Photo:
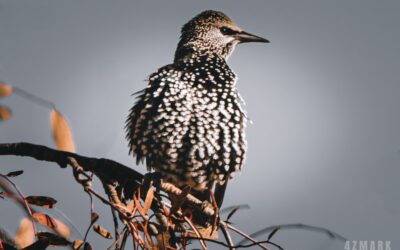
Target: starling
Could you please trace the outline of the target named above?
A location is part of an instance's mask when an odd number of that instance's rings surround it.
[[[196,191],[201,192],[212,189],[215,183],[215,196],[220,207],[227,182],[234,172],[240,170],[244,162],[246,151],[245,129],[246,125],[246,118],[242,105],[242,100],[236,88],[237,77],[229,67],[226,60],[231,54],[237,44],[249,42],[270,42],[265,39],[243,31],[237,26],[223,12],[209,10],[201,13],[192,19],[182,27],[180,40],[175,53],[174,62],[159,69],[149,76],[147,88],[138,92],[137,101],[131,110],[126,124],[127,136],[130,146],[130,152],[136,157],[137,163],[145,161],[147,168],[160,173],[163,179],[181,187],[189,186]]]

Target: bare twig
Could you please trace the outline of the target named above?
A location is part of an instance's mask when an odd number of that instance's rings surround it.
[[[268,250],[268,248],[263,245],[262,244],[262,243],[254,239],[250,236],[238,229],[229,224],[226,223],[222,221],[220,223],[221,225],[225,225],[228,228],[244,237],[245,239],[250,241],[254,244],[259,246],[261,248],[265,250]],[[240,242],[239,245],[241,244]]]
[[[90,211],[91,217],[90,215],[91,220],[89,225],[85,233],[85,235],[83,241],[86,242],[88,234],[89,234],[90,230],[94,223],[93,219],[92,221],[93,207],[93,198],[91,194],[92,193],[87,192],[88,196],[89,194],[90,204]]]
[[[231,247],[239,249],[240,248],[248,248],[256,246],[262,244],[269,244],[274,246],[281,250],[285,250],[277,244],[267,240],[263,241],[260,241],[248,244],[239,244],[231,246]],[[200,240],[201,239],[208,242],[217,243],[215,244],[221,245],[228,248],[230,247],[228,244],[220,241],[209,238],[201,238],[188,236],[187,238],[190,239]]]
[[[9,144],[0,144],[0,155],[11,155],[32,157],[38,160],[54,162],[63,167],[71,166],[73,170],[75,179],[84,187],[84,191],[89,194],[91,202],[91,210],[93,214],[93,195],[111,208],[114,221],[115,239],[113,246],[117,249],[124,249],[128,235],[131,233],[134,249],[142,248],[146,249],[148,244],[142,239],[142,234],[152,248],[154,244],[153,236],[149,234],[147,224],[152,218],[147,216],[149,206],[160,223],[159,228],[163,234],[166,229],[175,230],[171,225],[176,222],[177,229],[182,227],[180,241],[176,241],[176,232],[172,232],[171,237],[174,247],[177,243],[185,249],[186,239],[195,239],[199,241],[203,249],[207,249],[206,240],[232,249],[257,246],[263,249],[268,250],[265,243],[283,250],[279,245],[271,242],[269,238],[263,241],[256,241],[255,237],[269,231],[273,231],[277,226],[268,227],[251,235],[245,233],[233,226],[229,222],[220,220],[218,209],[214,198],[211,194],[213,204],[207,201],[202,201],[171,184],[162,180],[146,182],[146,178],[138,172],[126,166],[112,160],[87,157],[73,153],[51,149],[44,146],[26,143],[13,143]],[[165,206],[170,207],[170,212],[164,207],[160,191],[182,198],[188,206],[199,211],[205,220],[218,222],[227,243],[209,238],[204,238],[194,224],[177,209],[172,217],[168,217],[171,211],[171,206],[166,202]],[[146,192],[140,192],[141,188],[148,191],[153,184],[157,191],[154,195],[155,199],[148,199],[145,211],[140,210],[140,203],[131,211],[130,205],[126,205],[128,200],[134,195],[135,202],[139,199],[146,200]],[[297,228],[326,233],[333,239],[346,240],[343,236],[323,228],[299,224],[279,225],[283,229]],[[93,174],[97,176],[103,185],[107,198],[104,197],[91,188]],[[235,246],[230,235],[230,230],[242,236],[244,239]],[[117,215],[125,227],[121,233],[122,237],[121,246],[118,248],[120,238]],[[22,199],[16,198],[22,205],[29,206],[17,187],[16,188]],[[135,211],[139,211],[145,222],[144,224],[136,220]],[[183,223],[188,224],[196,237],[186,235],[188,229]],[[0,185],[5,191],[8,195],[9,186],[0,180]],[[241,206],[233,208],[227,218],[228,221]],[[138,222],[143,230],[139,232],[137,226]],[[243,243],[251,240],[250,244]],[[6,176],[0,175],[9,181]]]
[[[104,189],[108,196],[110,201],[121,206],[123,206],[123,204],[120,200],[114,186],[111,184],[103,184]],[[116,212],[117,211],[112,208],[111,207],[111,211],[113,219],[114,226],[115,242],[115,249],[118,249],[118,243],[120,236],[119,232],[118,231],[118,220]]]
[[[20,205],[24,208],[29,216],[29,219],[31,220],[33,231],[36,238],[36,230],[35,223],[33,218],[33,214],[31,209],[23,194],[16,184],[11,180],[6,175],[0,174],[0,177],[4,178],[8,183],[10,183],[17,192],[19,197],[19,200],[18,198],[16,199]],[[13,195],[13,193],[7,186],[7,185],[0,181],[0,186],[4,191],[7,194]]]
[[[42,98],[32,94],[18,87],[14,86],[13,85],[13,90],[14,94],[16,94],[28,100],[41,106],[49,108],[53,108],[54,106],[54,104],[53,103]]]
[[[185,221],[191,228],[195,233],[198,238],[199,241],[202,247],[202,249],[207,249],[207,247],[202,236],[198,230],[189,219],[185,216],[183,217]]]
[[[232,239],[230,235],[228,229],[227,231],[227,227],[225,223],[220,223],[220,227],[225,238],[230,250],[235,250]]]
[[[273,230],[277,228],[278,227],[280,227],[280,230],[285,229],[301,229],[306,230],[323,233],[327,234],[330,238],[339,240],[345,242],[347,239],[341,235],[330,230],[325,228],[307,225],[299,223],[295,224],[288,224],[271,226],[258,231],[252,234],[251,233],[251,237],[257,237],[265,233]],[[240,244],[245,242],[249,239],[245,239],[241,241],[238,243]]]

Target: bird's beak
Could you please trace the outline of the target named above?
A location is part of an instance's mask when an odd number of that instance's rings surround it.
[[[270,41],[264,38],[248,33],[244,31],[239,31],[235,36],[235,38],[240,42],[238,43],[256,42],[269,43]]]

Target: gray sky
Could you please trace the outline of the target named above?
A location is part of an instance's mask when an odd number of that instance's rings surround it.
[[[271,44],[240,44],[228,62],[239,77],[238,87],[247,104],[246,109],[253,122],[248,128],[249,153],[243,171],[230,185],[224,205],[249,204],[252,209],[238,212],[233,219],[237,225],[249,233],[269,225],[300,222],[329,228],[353,240],[392,240],[392,249],[399,249],[400,201],[399,175],[400,155],[400,69],[400,2],[392,0],[284,1],[176,1],[46,0],[0,0],[0,79],[54,102],[67,117],[72,127],[79,154],[111,158],[143,172],[146,168],[134,166],[134,159],[129,156],[123,128],[125,119],[134,101],[130,94],[144,88],[146,77],[158,68],[172,61],[181,26],[193,16],[206,9],[214,9],[226,12],[243,30],[271,39]],[[19,186],[27,194],[41,194],[53,196],[59,200],[57,207],[65,213],[83,233],[89,221],[88,199],[73,179],[69,170],[61,170],[51,164],[13,157],[0,157],[0,166],[3,173],[17,169],[26,169],[25,175],[17,178]],[[52,146],[48,122],[49,112],[16,96],[12,96],[0,101],[13,109],[13,119],[0,125],[0,142],[13,142],[24,141]],[[275,240],[288,249],[343,249],[343,243],[330,241],[325,235],[291,230],[278,233]],[[13,210],[13,205],[0,200],[0,224],[13,233],[20,215]],[[110,211],[97,204],[96,208],[102,216],[100,223],[111,230]],[[103,249],[108,242],[93,234],[89,237],[96,249]]]

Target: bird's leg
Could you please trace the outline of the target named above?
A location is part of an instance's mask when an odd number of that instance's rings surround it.
[[[183,188],[182,189],[182,193],[179,195],[173,195],[175,196],[170,195],[171,204],[172,206],[170,210],[170,213],[171,215],[178,211],[181,208],[185,201],[187,196],[190,193],[191,187],[187,185]]]
[[[215,211],[211,225],[212,225],[210,236],[211,236],[216,229],[219,221],[219,207],[216,200],[214,195],[211,189],[208,190],[212,201],[212,203],[214,207],[214,211]]]
[[[227,177],[223,184],[216,183],[214,195],[218,208],[220,208],[222,205],[226,189],[228,183],[228,179]]]

